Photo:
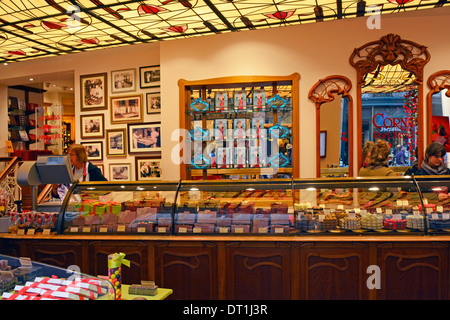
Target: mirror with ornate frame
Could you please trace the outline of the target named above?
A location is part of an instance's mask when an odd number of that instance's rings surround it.
[[[350,63],[357,71],[357,130],[358,169],[363,165],[362,152],[364,141],[381,139],[389,142],[391,146],[391,157],[388,164],[400,173],[410,165],[414,159],[414,149],[423,150],[423,131],[418,129],[423,127],[423,68],[430,58],[430,54],[425,46],[406,40],[395,34],[389,34],[376,41],[370,42],[354,50],[350,57]],[[421,163],[422,152],[418,152],[418,162]]]
[[[450,116],[450,70],[442,70],[431,75],[428,79],[427,83],[430,90],[427,95],[427,144],[436,141],[443,143],[448,153],[450,150],[450,124],[449,120]],[[447,163],[448,161],[448,155],[447,157]]]
[[[345,176],[353,176],[353,150],[352,146],[353,126],[353,100],[349,92],[352,86],[350,80],[344,76],[338,75],[333,75],[319,80],[311,89],[308,96],[315,104],[316,114],[316,177],[326,176],[328,177]]]

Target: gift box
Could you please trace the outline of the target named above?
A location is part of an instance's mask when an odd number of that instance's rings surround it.
[[[288,213],[288,206],[287,204],[277,203],[272,203],[271,206],[271,212],[274,213]]]
[[[232,220],[232,224],[251,224],[251,219],[252,215],[248,213],[237,213],[233,215]]]
[[[284,214],[272,213],[270,216],[271,224],[278,225],[282,225],[286,224],[287,225],[290,223],[289,216],[288,214]]]
[[[118,219],[118,223],[121,224],[128,224],[132,222],[132,221],[136,219],[136,211],[130,211],[126,210],[119,213]]]
[[[176,223],[181,224],[194,224],[196,221],[196,217],[197,215],[192,213],[186,212],[182,213],[180,212],[176,214]]]
[[[118,218],[116,214],[110,213],[106,213],[101,216],[101,224],[104,225],[113,225],[117,224],[117,222]]]
[[[211,212],[199,211],[197,217],[197,223],[214,224],[217,222],[217,213]]]

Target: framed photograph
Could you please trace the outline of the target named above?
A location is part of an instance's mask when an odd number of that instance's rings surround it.
[[[140,77],[140,88],[148,88],[160,86],[160,67],[159,65],[156,65],[152,66],[139,67]]]
[[[320,156],[321,158],[325,158],[326,156],[326,152],[327,136],[327,132],[325,129],[324,131],[320,131]]]
[[[102,160],[103,158],[103,142],[101,141],[95,141],[91,142],[81,142],[82,145],[85,146],[87,153],[89,162],[90,161],[95,161]]]
[[[86,111],[108,109],[107,101],[108,103],[107,82],[107,73],[97,73],[99,74],[81,75],[80,78],[81,111]]]
[[[136,176],[136,180],[140,181],[153,180],[162,180],[161,161],[160,157],[135,157]]]
[[[131,164],[129,163],[123,163],[119,164],[113,163],[115,164],[109,164],[109,181],[130,181],[131,179]]]
[[[246,153],[247,149],[244,147],[236,147],[234,153],[234,161],[235,167],[241,168],[242,167],[246,166]]]
[[[226,168],[232,165],[233,163],[232,147],[218,147],[217,150],[216,159],[217,167],[220,168]]]
[[[125,128],[121,129],[112,129],[106,130],[106,156],[111,157],[115,157],[126,156],[127,149],[127,145],[126,130]]]
[[[243,118],[233,119],[233,138],[238,140],[242,140],[246,138],[246,119]]]
[[[136,90],[136,69],[132,68],[133,69],[128,69],[113,71],[111,71],[111,93],[118,93],[134,91]]]
[[[113,97],[111,97],[111,124],[120,123],[142,122],[143,118],[143,107],[142,103],[143,95],[141,94],[136,94],[136,95]]]
[[[104,114],[92,114],[90,115],[80,115],[81,135],[81,139],[100,138],[104,138]]]
[[[148,114],[160,113],[161,111],[161,96],[160,92],[156,92],[154,93],[146,93],[146,97],[147,113]]]
[[[128,146],[129,148],[129,153],[156,152],[161,152],[161,122],[153,122],[155,123],[132,124],[128,124],[128,130],[127,132],[129,140]]]

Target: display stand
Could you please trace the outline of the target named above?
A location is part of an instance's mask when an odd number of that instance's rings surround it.
[[[301,75],[297,73],[287,76],[241,76],[210,79],[195,81],[179,80],[180,106],[180,128],[185,129],[184,145],[180,155],[184,160],[180,167],[180,179],[215,179],[241,177],[246,176],[250,178],[295,178],[299,177],[299,122],[298,82]]]

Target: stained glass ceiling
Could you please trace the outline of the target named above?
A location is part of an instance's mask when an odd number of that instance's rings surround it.
[[[413,73],[409,71],[403,70],[399,64],[395,65],[391,65],[387,64],[389,65],[383,66],[379,65],[377,69],[374,72],[367,74],[363,81],[365,81],[361,89],[363,93],[385,93],[409,91],[412,90],[417,89],[417,85],[415,82],[416,77]]]
[[[184,38],[252,29],[268,28],[366,16],[370,14],[368,7],[377,6],[382,14],[447,6],[448,0],[319,0],[153,0],[149,1],[85,0],[0,0],[0,62],[4,63],[126,45]]]

